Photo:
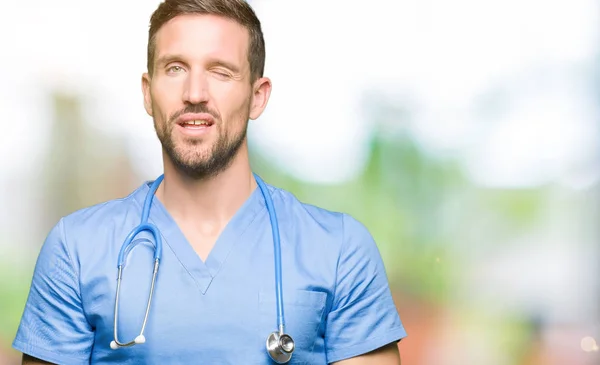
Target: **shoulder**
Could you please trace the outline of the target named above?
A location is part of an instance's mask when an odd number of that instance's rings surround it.
[[[80,209],[60,218],[51,230],[45,241],[40,255],[55,255],[61,252],[75,262],[84,257],[90,257],[101,256],[99,249],[105,249],[108,242],[114,241],[109,238],[116,236],[122,236],[122,231],[126,229],[140,219],[139,218],[147,185],[143,185],[125,197],[106,201]]]
[[[279,203],[278,207],[280,210],[280,205],[296,213],[305,214],[317,221],[331,223],[337,221],[340,225],[343,218],[344,213],[327,209],[301,201],[291,192],[287,190],[269,185],[269,189],[273,197],[275,203]]]
[[[352,215],[348,213],[331,210],[301,201],[293,193],[278,187],[269,186],[278,214],[279,220],[288,221],[293,225],[304,233],[308,232],[314,234],[327,237],[337,242],[342,246],[347,248],[355,243],[361,243],[369,245],[373,241],[373,237],[366,226]]]
[[[134,212],[142,209],[144,189],[147,185],[142,185],[133,191],[127,196],[106,201],[77,210],[61,218],[60,222],[68,232],[72,232],[80,230],[86,230],[88,236],[92,232],[97,232],[105,224],[113,225],[121,223]],[[92,231],[87,230],[92,228]]]

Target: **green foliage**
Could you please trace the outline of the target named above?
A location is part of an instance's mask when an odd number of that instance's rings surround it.
[[[463,261],[457,253],[470,250],[465,244],[472,229],[489,229],[490,241],[478,245],[493,244],[504,235],[513,235],[520,229],[530,229],[543,212],[544,192],[539,190],[524,191],[483,189],[472,184],[463,174],[457,161],[440,160],[427,155],[410,137],[403,135],[387,138],[382,135],[375,135],[372,141],[370,160],[362,173],[352,181],[332,186],[305,183],[279,171],[256,154],[251,154],[255,170],[271,183],[293,193],[302,201],[332,210],[346,212],[365,224],[377,242],[385,262],[390,282],[393,288],[406,294],[437,302],[443,302],[450,293],[459,275]]]
[[[16,333],[28,294],[30,285],[33,264],[23,265],[18,265],[11,261],[2,260],[0,267],[0,313],[3,313],[0,317],[0,342],[3,344],[10,344]],[[3,253],[2,257],[16,257],[13,255],[4,255]]]
[[[441,300],[446,294],[447,282],[453,268],[444,258],[444,252],[452,242],[451,230],[444,230],[444,215],[440,213],[445,194],[450,194],[464,182],[454,164],[435,161],[425,156],[409,138],[401,138],[389,142],[375,136],[371,148],[371,158],[363,173],[352,181],[333,186],[304,183],[277,171],[257,155],[252,155],[254,168],[271,183],[292,192],[302,201],[332,210],[345,212],[350,214],[367,226],[377,242],[385,262],[390,281],[395,288],[434,300]]]

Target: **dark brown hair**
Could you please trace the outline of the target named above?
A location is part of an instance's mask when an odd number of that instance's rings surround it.
[[[265,44],[260,22],[254,11],[245,0],[165,0],[158,7],[151,16],[147,52],[147,63],[148,73],[152,75],[154,68],[154,64],[156,40],[155,41],[156,34],[163,25],[172,19],[180,15],[195,14],[204,14],[220,16],[236,21],[247,29],[249,33],[249,43],[248,58],[250,69],[252,82],[263,76],[265,60]]]

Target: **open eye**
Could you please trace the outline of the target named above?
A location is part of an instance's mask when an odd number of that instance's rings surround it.
[[[184,70],[183,69],[181,66],[175,65],[170,67],[167,70],[168,73],[178,73]]]

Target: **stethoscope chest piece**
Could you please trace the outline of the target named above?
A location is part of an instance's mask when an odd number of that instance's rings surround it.
[[[267,339],[266,344],[267,350],[272,360],[279,364],[284,364],[290,361],[294,350],[295,346],[293,339],[289,335],[285,334],[281,334],[277,331],[270,334]]]

